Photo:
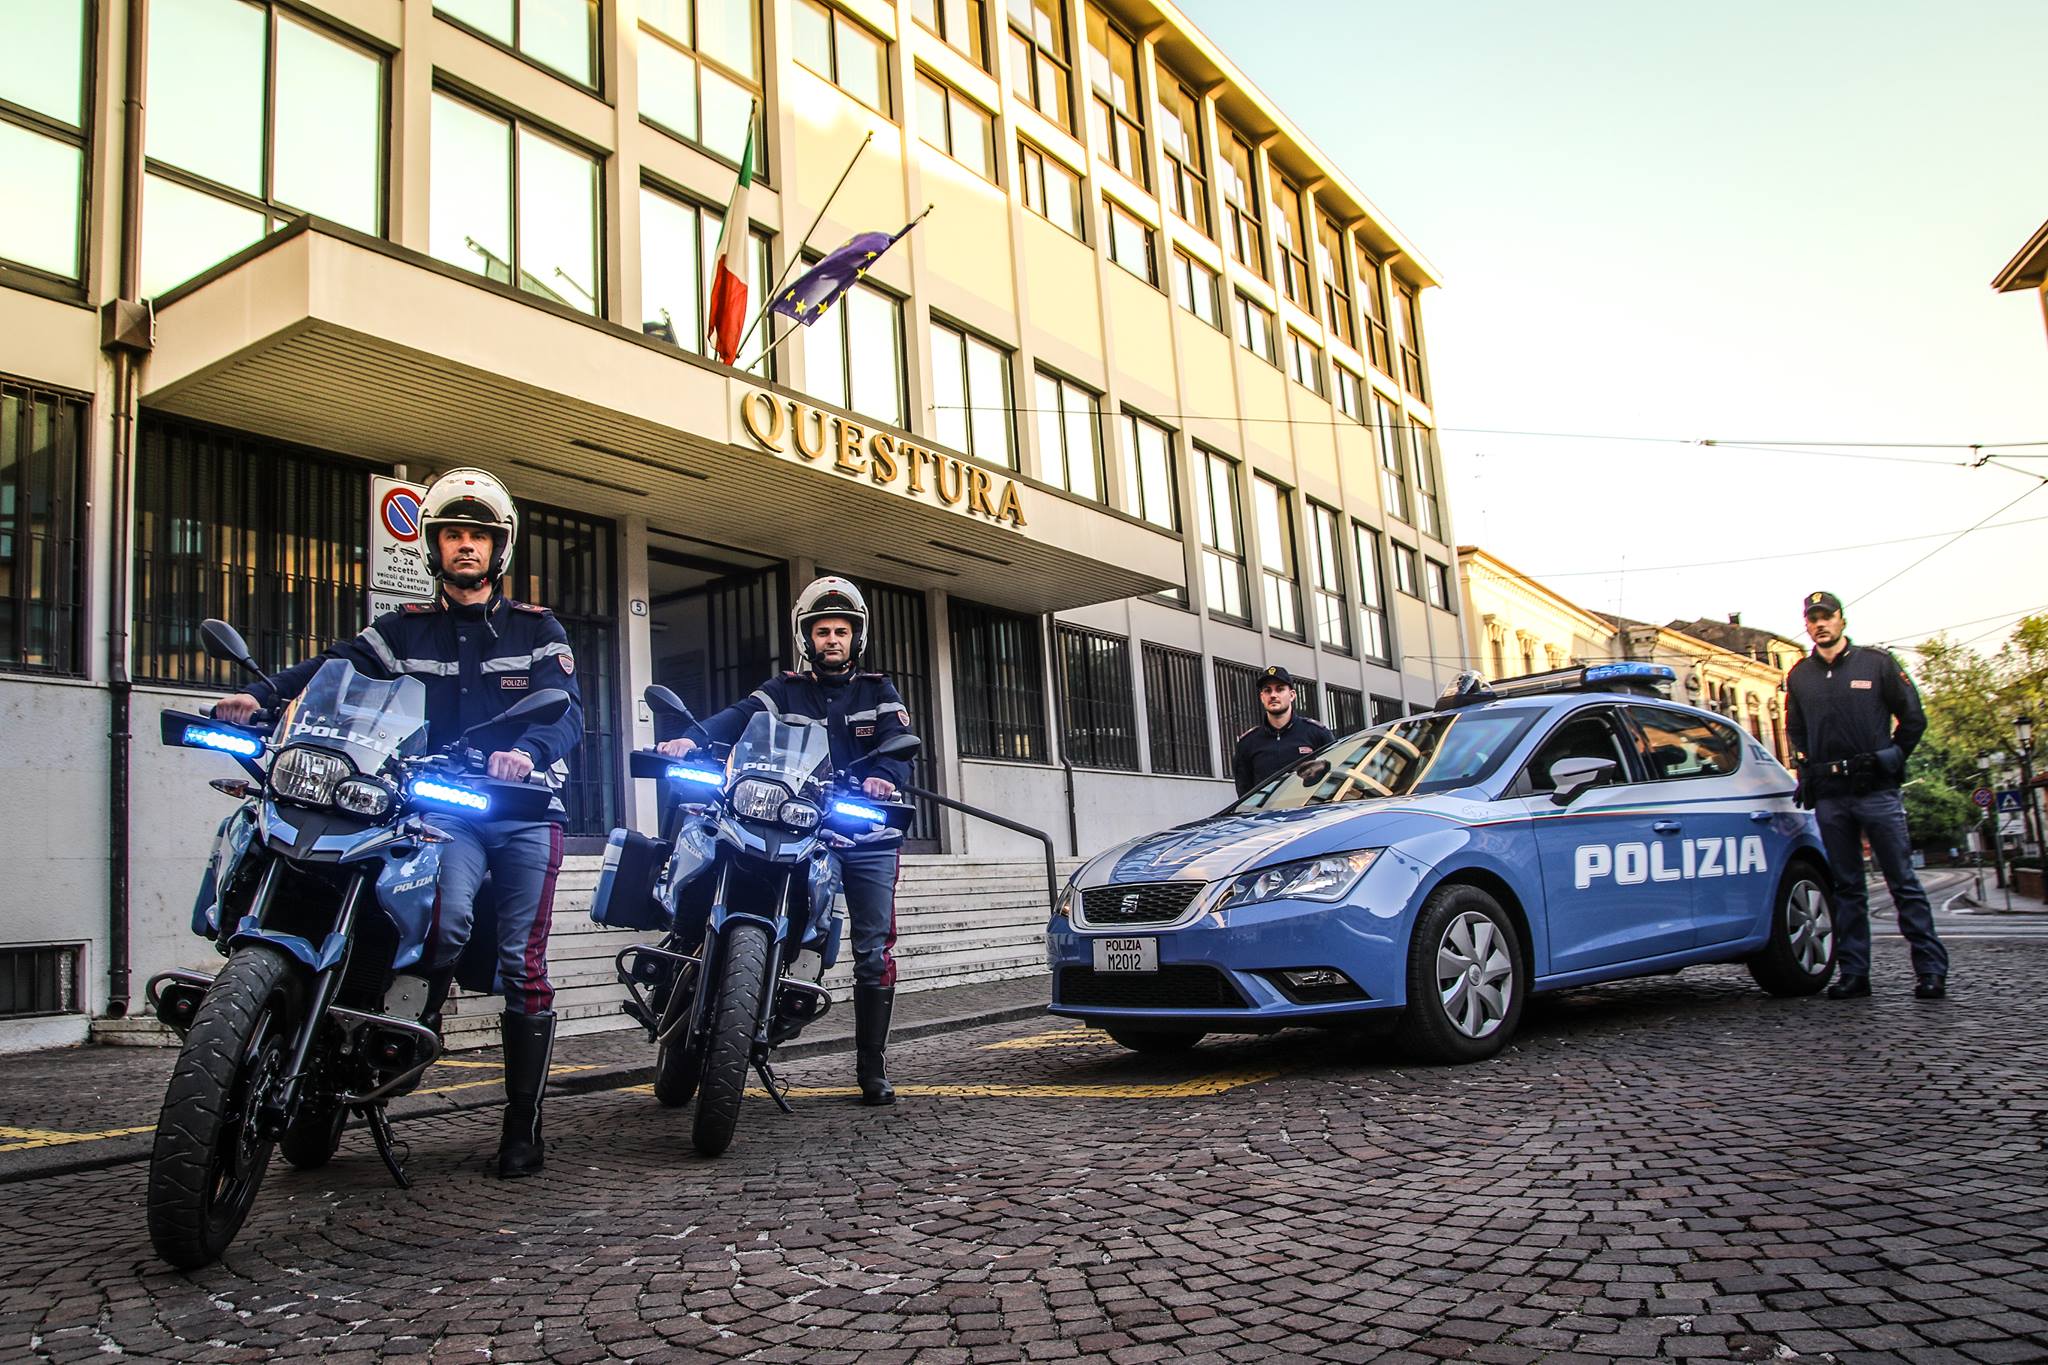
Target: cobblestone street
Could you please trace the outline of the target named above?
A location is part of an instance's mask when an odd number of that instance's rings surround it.
[[[275,1162],[255,1214],[223,1264],[185,1278],[150,1255],[141,1204],[146,1165],[133,1163],[10,1184],[0,1219],[0,1360],[229,1360],[316,1356],[340,1363],[416,1355],[438,1361],[1254,1359],[1522,1361],[1625,1357],[1938,1361],[2048,1359],[2048,1077],[2043,1067],[2048,940],[1959,940],[1952,999],[1916,1004],[1901,943],[1880,938],[1872,1001],[1772,1001],[1731,967],[1571,993],[1533,1006],[1520,1042],[1497,1061],[1465,1069],[1410,1069],[1373,1046],[1309,1033],[1210,1041],[1185,1058],[1140,1058],[1047,1016],[910,1042],[895,1051],[902,1103],[878,1112],[847,1103],[852,1059],[842,1054],[793,1061],[795,1118],[752,1098],[731,1152],[710,1162],[688,1151],[687,1118],[630,1089],[553,1099],[548,1173],[515,1185],[487,1177],[497,1110],[446,1113],[405,1123],[417,1188],[395,1190],[359,1133],[328,1170],[303,1175]]]

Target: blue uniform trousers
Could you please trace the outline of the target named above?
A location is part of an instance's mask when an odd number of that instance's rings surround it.
[[[893,845],[885,848],[841,850],[833,855],[839,863],[851,925],[850,935],[854,956],[854,978],[857,985],[893,987],[897,978],[893,949],[896,939],[895,892],[900,866],[899,849]]]
[[[430,968],[440,972],[454,968],[474,928],[477,895],[488,870],[492,884],[496,912],[495,989],[503,995],[508,1013],[531,1015],[549,1011],[554,997],[546,958],[556,880],[562,857],[563,827],[550,823],[441,819],[437,822],[451,838],[443,848],[430,950]]]
[[[1816,814],[1832,870],[1835,890],[1834,914],[1838,938],[1837,963],[1842,976],[1866,976],[1870,966],[1870,938],[1866,880],[1861,843],[1867,839],[1889,890],[1910,949],[1915,975],[1947,975],[1949,957],[1935,930],[1930,903],[1912,867],[1910,842],[1902,795],[1896,787],[1859,795],[1828,796],[1818,800]]]

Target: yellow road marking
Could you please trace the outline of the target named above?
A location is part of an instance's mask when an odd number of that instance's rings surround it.
[[[153,1125],[80,1133],[4,1126],[0,1126],[0,1154],[11,1152],[101,1140],[155,1131]]]
[[[413,1094],[441,1094],[481,1087],[497,1086],[502,1083],[498,1077],[483,1079],[415,1090]],[[595,1069],[595,1064],[551,1066],[549,1075],[556,1076]],[[496,1066],[488,1063],[467,1063],[471,1066]]]
[[[1113,1045],[1113,1041],[1107,1034],[1091,1029],[1071,1028],[984,1044],[977,1050],[1031,1050],[1047,1048]]]
[[[502,1062],[475,1061],[444,1058],[436,1060],[435,1065],[458,1068],[502,1070]]]
[[[1112,1085],[1086,1084],[955,1084],[943,1085],[899,1084],[894,1087],[897,1094],[907,1096],[977,1098],[1143,1099],[1208,1097],[1270,1080],[1282,1074],[1278,1069],[1207,1076],[1174,1083]],[[796,1087],[784,1091],[788,1098],[827,1098],[850,1097],[860,1093],[857,1087]],[[652,1085],[622,1087],[622,1093],[653,1094]],[[748,1094],[766,1098],[765,1090],[750,1086]]]

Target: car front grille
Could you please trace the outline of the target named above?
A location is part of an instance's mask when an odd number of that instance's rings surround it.
[[[1220,970],[1201,964],[1168,964],[1151,973],[1105,973],[1089,967],[1066,967],[1059,970],[1054,1002],[1059,1005],[1174,1010],[1199,1009],[1246,1009],[1248,1003]]]
[[[1208,885],[1198,882],[1167,882],[1165,883],[1114,885],[1089,889],[1082,895],[1082,919],[1087,927],[1114,927],[1168,923],[1180,918],[1188,906]]]

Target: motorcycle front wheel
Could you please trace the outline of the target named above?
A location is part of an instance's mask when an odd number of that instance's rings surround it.
[[[295,1022],[299,980],[295,964],[278,952],[254,944],[236,951],[202,1002],[180,1052],[157,1125],[147,1191],[147,1221],[153,1246],[164,1261],[180,1269],[194,1269],[216,1260],[235,1237],[248,1215],[267,1169],[275,1142],[258,1131],[257,1111],[283,1081]]]
[[[770,944],[767,930],[758,924],[744,922],[731,925],[724,934],[719,975],[704,1044],[704,1059],[693,1125],[693,1144],[704,1156],[720,1156],[731,1144],[750,1066],[754,1034],[766,981]]]

